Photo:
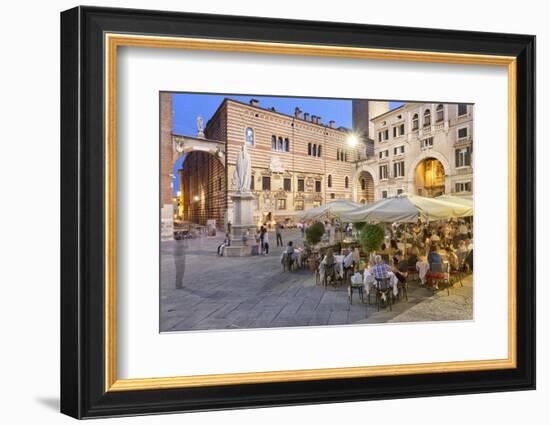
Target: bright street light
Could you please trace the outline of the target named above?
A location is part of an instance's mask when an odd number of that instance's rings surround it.
[[[350,147],[354,147],[359,143],[359,139],[357,135],[352,133],[350,133],[347,137],[347,142]]]

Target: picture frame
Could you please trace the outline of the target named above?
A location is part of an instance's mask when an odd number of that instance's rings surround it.
[[[76,7],[61,14],[61,376],[61,412],[76,418],[84,418],[369,400],[535,389],[535,36],[526,35],[411,28],[123,9]],[[118,49],[124,46],[328,57],[431,63],[493,65],[507,68],[508,78],[508,215],[509,235],[508,258],[508,355],[507,359],[381,366],[315,369],[173,377],[117,378],[117,295],[116,279],[117,251],[116,228],[117,215],[116,152],[118,106],[116,102]]]

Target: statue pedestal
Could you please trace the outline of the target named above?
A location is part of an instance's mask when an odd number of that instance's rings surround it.
[[[225,248],[225,252],[226,256],[251,256],[252,248],[256,226],[253,221],[253,211],[255,196],[249,192],[237,192],[231,195],[233,203],[233,220],[231,228],[231,245]],[[249,232],[248,240],[243,242],[243,235]]]

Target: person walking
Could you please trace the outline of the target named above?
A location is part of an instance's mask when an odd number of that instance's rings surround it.
[[[269,253],[269,238],[268,233],[266,230],[264,233],[263,244],[264,250],[264,254],[266,257]]]
[[[283,225],[280,223],[278,223],[276,227],[276,237],[277,247],[282,246],[280,247],[284,246],[283,243],[282,235]]]

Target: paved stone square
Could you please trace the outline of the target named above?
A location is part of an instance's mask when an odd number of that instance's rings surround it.
[[[472,320],[472,276],[465,279],[463,288],[456,284],[448,296],[446,290],[434,294],[426,288],[410,283],[408,301],[400,300],[389,309],[382,309],[378,312],[376,306],[362,303],[355,292],[352,305],[349,303],[347,285],[325,288],[316,282],[314,273],[306,269],[284,272],[280,263],[280,254],[284,248],[276,246],[275,232],[269,232],[270,252],[268,256],[235,257],[220,257],[215,253],[224,235],[177,241],[161,242],[160,328],[162,332],[175,331],[332,325],[419,321]],[[285,244],[291,239],[298,246],[303,243],[299,230],[284,230],[283,236]]]

